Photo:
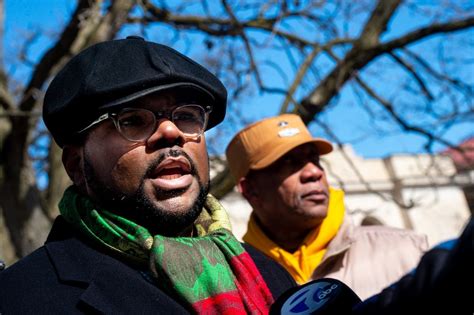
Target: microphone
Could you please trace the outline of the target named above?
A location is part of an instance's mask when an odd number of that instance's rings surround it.
[[[291,289],[282,294],[274,303],[270,309],[269,315],[294,315],[292,314],[305,315],[309,314],[322,315],[337,314],[339,315],[350,314],[354,305],[358,304],[361,300],[354,291],[342,282],[338,280],[330,278],[322,278]]]

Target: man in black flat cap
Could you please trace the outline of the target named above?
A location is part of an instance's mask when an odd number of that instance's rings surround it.
[[[209,167],[204,132],[220,123],[225,115],[227,92],[221,82],[203,67],[169,47],[146,41],[138,37],[103,42],[90,47],[71,59],[50,84],[44,99],[43,118],[54,139],[63,150],[63,165],[74,184],[65,191],[59,206],[61,215],[56,219],[44,246],[0,273],[0,314],[60,314],[93,313],[118,314],[197,313],[216,314],[267,313],[272,301],[294,284],[290,276],[280,267],[250,247],[243,247],[232,235],[226,212],[209,193]]]

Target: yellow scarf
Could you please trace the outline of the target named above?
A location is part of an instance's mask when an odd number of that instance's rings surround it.
[[[303,284],[310,280],[313,272],[320,263],[326,251],[328,243],[334,238],[342,223],[344,215],[343,191],[334,188],[330,188],[330,197],[327,217],[323,221],[321,225],[309,233],[304,240],[299,248],[293,253],[288,252],[281,248],[266,236],[255,221],[254,214],[249,220],[247,233],[244,235],[243,240],[261,251],[268,256],[281,264],[293,277],[298,284]]]

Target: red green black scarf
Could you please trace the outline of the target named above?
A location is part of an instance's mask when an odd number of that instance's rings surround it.
[[[59,206],[62,216],[70,223],[94,240],[125,258],[140,263],[146,263],[162,289],[173,296],[177,296],[193,311],[200,314],[267,314],[273,298],[260,273],[249,255],[230,231],[230,222],[225,210],[213,196],[208,195],[202,212],[195,224],[195,229],[198,233],[198,237],[166,237],[159,235],[151,236],[147,229],[105,210],[96,208],[90,199],[77,193],[72,185],[65,192]]]

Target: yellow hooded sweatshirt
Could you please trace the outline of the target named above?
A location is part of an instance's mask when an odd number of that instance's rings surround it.
[[[290,273],[298,284],[306,283],[311,277],[313,272],[320,263],[326,251],[327,246],[337,233],[343,221],[344,213],[343,191],[334,188],[330,188],[330,197],[327,215],[322,224],[310,232],[303,241],[299,248],[295,252],[291,253],[281,248],[266,236],[256,222],[253,213],[249,221],[247,232],[242,239],[279,263]]]

